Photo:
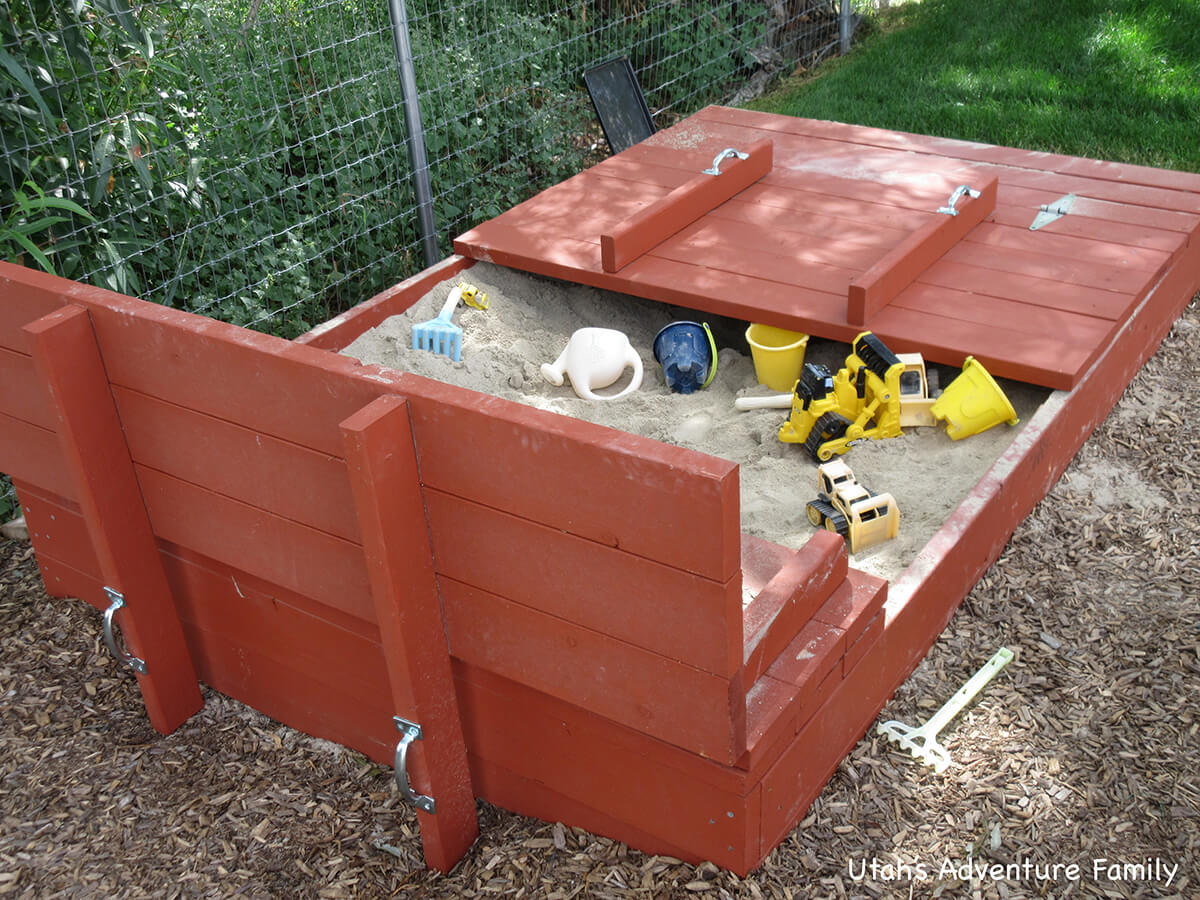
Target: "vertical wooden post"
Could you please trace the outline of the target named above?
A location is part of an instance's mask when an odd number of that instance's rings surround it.
[[[414,743],[408,758],[417,764],[411,778],[417,792],[431,794],[437,806],[433,814],[417,810],[427,865],[447,873],[472,844],[478,833],[474,796],[435,577],[432,552],[407,401],[397,396],[379,398],[341,423],[352,490],[355,499],[396,715],[420,724],[424,738]]]
[[[130,652],[144,661],[146,671],[137,675],[150,721],[160,733],[170,733],[203,706],[198,682],[149,520],[89,314],[79,306],[65,306],[24,327],[36,366],[48,389],[60,445],[78,490],[78,499],[106,586],[122,594],[126,601],[118,620]]]

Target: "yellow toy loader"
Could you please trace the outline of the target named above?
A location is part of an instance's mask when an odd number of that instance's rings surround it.
[[[875,494],[857,482],[851,468],[839,459],[818,466],[819,492],[817,498],[807,504],[806,513],[809,520],[814,526],[838,533],[848,540],[850,553],[856,553],[865,548],[897,536],[899,529],[900,511],[891,493]]]
[[[779,440],[790,443],[803,443],[810,456],[819,463],[844,453],[855,444],[867,440],[895,437],[901,434],[901,377],[907,366],[872,333],[864,332],[855,338],[845,366],[834,377],[825,366],[805,363],[793,397],[791,415],[778,432]]]

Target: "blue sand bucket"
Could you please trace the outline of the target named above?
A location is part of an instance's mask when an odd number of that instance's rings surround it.
[[[688,394],[708,386],[714,378],[717,367],[717,351],[714,339],[707,323],[702,324],[690,321],[678,321],[669,324],[659,331],[653,342],[653,353],[656,361],[661,365],[667,385],[674,392]]]

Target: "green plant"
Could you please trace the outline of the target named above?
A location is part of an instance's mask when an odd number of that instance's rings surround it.
[[[57,273],[50,256],[75,250],[80,242],[76,239],[47,243],[40,247],[33,237],[45,233],[51,233],[55,226],[71,221],[69,216],[52,214],[56,212],[67,212],[86,220],[94,221],[94,217],[76,203],[66,198],[49,196],[39,187],[30,182],[12,192],[13,199],[0,226],[0,252],[6,260],[21,263],[26,253],[46,272]]]

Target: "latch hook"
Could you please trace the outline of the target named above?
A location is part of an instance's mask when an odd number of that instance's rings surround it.
[[[715,176],[721,175],[719,167],[722,161],[728,158],[736,157],[737,159],[744,160],[748,159],[749,154],[732,148],[726,148],[716,155],[711,168],[703,170],[703,173]]]
[[[419,809],[433,815],[436,811],[436,803],[434,798],[417,793],[411,786],[407,771],[407,753],[409,745],[415,740],[423,740],[423,733],[420,725],[394,715],[394,723],[402,735],[395,749],[394,766],[394,776],[401,795]]]
[[[110,653],[118,663],[127,667],[139,674],[146,674],[148,670],[146,664],[142,659],[135,657],[118,647],[113,632],[113,626],[116,613],[125,606],[125,600],[122,593],[104,585],[103,589],[111,604],[104,613],[103,624],[103,636]]]
[[[963,184],[956,188],[950,196],[946,206],[941,207],[936,212],[952,216],[957,216],[959,212],[956,208],[957,201],[961,199],[964,194],[974,199],[980,197],[980,191]]]

